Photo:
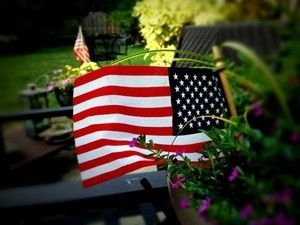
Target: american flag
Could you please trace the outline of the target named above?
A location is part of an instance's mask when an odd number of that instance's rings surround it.
[[[81,62],[90,62],[89,50],[88,49],[87,45],[85,43],[82,31],[82,27],[80,25],[79,28],[76,40],[74,46],[73,50],[76,60],[80,61]]]
[[[162,149],[164,153],[174,153],[180,151],[195,162],[200,158],[204,146],[210,139],[207,135],[199,131],[199,129],[208,129],[213,126],[222,127],[222,122],[215,118],[205,117],[211,115],[223,117],[228,110],[221,83],[217,72],[208,69],[155,67],[149,66],[108,66],[86,74],[76,79],[74,87],[73,108],[74,133],[76,150],[83,186],[87,187],[110,180],[147,166],[153,165],[157,163],[153,158],[149,158],[149,150],[137,147],[128,147],[131,140],[141,134],[145,134],[148,140],[153,139],[156,148]],[[180,130],[180,135],[176,136]]]

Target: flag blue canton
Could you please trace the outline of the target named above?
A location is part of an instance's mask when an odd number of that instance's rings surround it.
[[[190,134],[198,132],[201,130],[208,130],[213,127],[220,128],[224,127],[224,122],[216,118],[212,118],[209,116],[227,117],[229,110],[220,78],[218,72],[210,69],[188,68],[169,68],[169,78],[171,90],[171,98],[173,113],[173,131],[175,136],[180,130],[180,134]]]

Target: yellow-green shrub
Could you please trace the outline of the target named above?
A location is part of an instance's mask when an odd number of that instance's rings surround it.
[[[228,21],[253,20],[254,19],[270,16],[272,12],[278,10],[280,0],[254,0],[255,4],[247,0],[142,0],[137,2],[133,10],[133,16],[138,18],[139,22],[140,32],[145,42],[145,47],[147,50],[168,49],[176,49],[181,31],[184,24],[191,24],[202,25],[211,24]],[[152,64],[155,65],[170,65],[173,57],[174,53],[170,52],[163,52],[151,56]]]

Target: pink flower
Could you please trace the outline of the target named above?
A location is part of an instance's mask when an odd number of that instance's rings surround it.
[[[250,225],[291,225],[295,224],[295,221],[292,219],[286,216],[284,213],[280,212],[274,217],[263,218],[254,220],[253,219],[250,223]]]
[[[258,117],[262,115],[263,111],[261,103],[257,101],[258,102],[254,102],[251,106],[251,109],[254,115],[254,116]]]
[[[290,188],[285,188],[282,192],[277,195],[277,199],[276,199],[278,203],[285,204],[286,204],[291,200],[293,192]]]
[[[63,80],[62,79],[61,84],[64,85],[68,84],[69,80],[69,78]]]
[[[50,84],[47,88],[47,89],[50,93],[54,88],[54,85],[52,84]]]
[[[272,224],[272,219],[268,218],[260,218],[262,219],[258,219],[250,221],[250,225],[267,225]]]
[[[175,180],[172,184],[171,182],[171,187],[175,189],[176,189],[182,184],[185,179],[185,177],[181,176],[176,176]]]
[[[293,219],[289,218],[282,212],[278,213],[273,219],[273,224],[280,225],[293,225],[295,221]]]
[[[201,162],[205,160],[205,157],[203,155],[198,158],[198,162]]]
[[[285,204],[289,203],[292,198],[293,191],[289,188],[285,188],[284,190],[278,193],[267,195],[263,197],[264,202],[268,204],[271,203]]]
[[[229,181],[232,182],[237,179],[235,178],[238,178],[239,174],[237,168],[238,167],[234,167],[232,170],[232,171],[229,177],[228,178]]]
[[[181,156],[182,158],[183,154],[184,152],[185,154],[186,149],[184,148],[179,148],[181,149],[177,149],[176,152],[175,156],[178,157],[176,156]]]
[[[129,144],[130,147],[134,147],[137,146],[137,138],[132,138],[132,139]]]
[[[198,213],[201,215],[207,211],[210,206],[211,200],[211,198],[210,197],[206,197],[206,198],[202,200],[201,204],[199,206]]]
[[[299,143],[300,141],[300,134],[296,132],[294,132],[290,134],[290,141],[293,143]]]
[[[253,213],[253,209],[252,205],[248,203],[248,204],[245,205],[240,211],[240,213],[241,217],[246,218],[250,217]]]
[[[179,205],[181,209],[185,209],[189,207],[189,201],[186,199],[181,199],[179,203]]]

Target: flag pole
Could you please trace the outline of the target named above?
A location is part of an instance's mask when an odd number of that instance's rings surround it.
[[[223,87],[228,104],[231,115],[231,116],[236,117],[237,115],[237,111],[234,103],[232,94],[231,89],[226,76],[225,70],[225,66],[223,60],[223,58],[220,47],[215,45],[212,50],[213,50],[213,54],[215,65],[218,71],[219,71],[220,77]]]

